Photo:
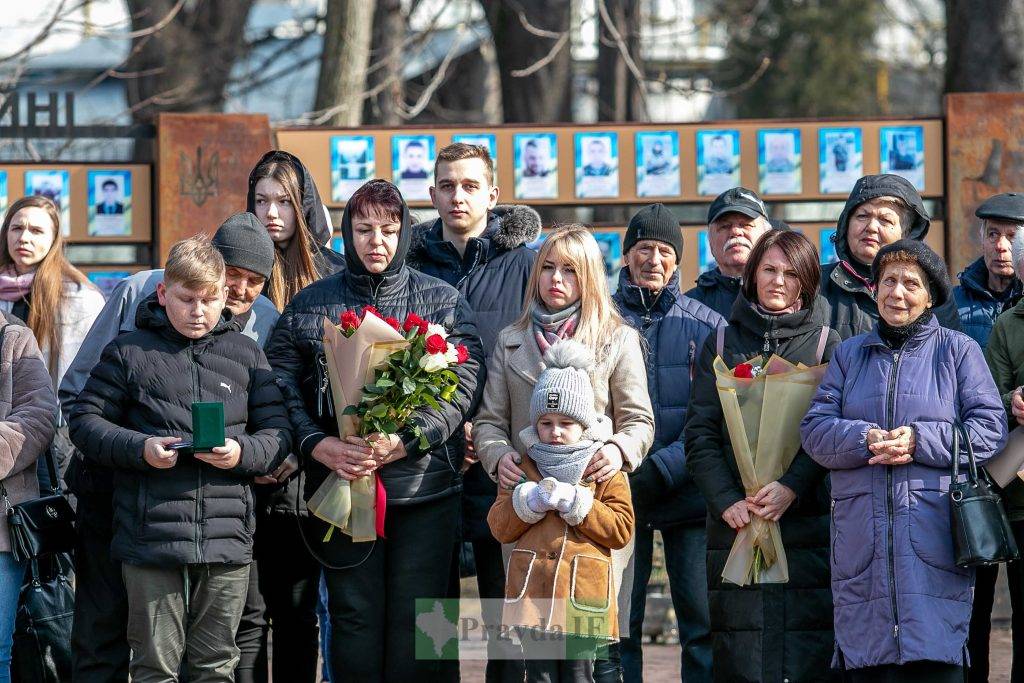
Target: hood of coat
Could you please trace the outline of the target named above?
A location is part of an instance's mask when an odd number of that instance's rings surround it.
[[[857,181],[846,202],[837,224],[837,228],[833,237],[837,259],[850,262],[854,261],[847,242],[847,234],[850,218],[857,207],[867,201],[886,196],[896,197],[904,201],[913,209],[914,219],[902,238],[922,240],[927,236],[930,224],[930,218],[925,209],[921,196],[911,182],[900,176],[892,174],[866,175]]]
[[[508,251],[527,244],[537,239],[541,232],[542,224],[539,214],[533,209],[524,205],[499,205],[489,212],[487,226],[479,239],[485,240],[499,251]],[[412,226],[412,243],[410,253],[416,253],[418,258],[430,252],[426,248],[430,243],[444,241],[441,218],[430,221],[423,221]]]
[[[618,288],[612,298],[620,301],[622,305],[640,314],[657,311],[663,312],[668,311],[681,294],[679,287],[679,273],[678,269],[674,272],[667,283],[659,292],[655,293],[648,288],[636,285],[631,281],[628,266],[623,266],[620,270]]]
[[[790,313],[778,315],[770,315],[760,312],[741,292],[736,299],[728,323],[745,329],[757,336],[767,336],[771,339],[781,339],[794,337],[820,330],[824,326],[829,326],[828,303],[818,294],[810,308]]]
[[[371,274],[357,256],[353,239],[352,217],[348,206],[344,211],[341,224],[341,231],[344,244],[344,256],[346,264],[346,273],[357,278],[371,278],[392,275],[399,272],[404,266],[412,241],[412,228],[411,215],[407,203],[402,199],[402,216],[397,247],[393,258],[384,271],[377,275]]]
[[[250,173],[248,182],[247,203],[247,211],[255,214],[255,186],[258,179],[254,177],[256,168],[269,161],[274,161],[291,165],[298,178],[301,191],[301,211],[314,242],[319,246],[329,244],[332,234],[332,229],[312,175],[298,157],[282,150],[272,150],[263,155]]]
[[[141,329],[147,329],[158,333],[170,339],[185,343],[193,341],[201,344],[212,340],[215,335],[219,335],[229,331],[239,331],[239,325],[231,311],[225,306],[219,321],[212,331],[198,340],[192,340],[179,333],[172,325],[163,306],[159,302],[157,292],[153,292],[139,303],[136,313],[136,328]]]

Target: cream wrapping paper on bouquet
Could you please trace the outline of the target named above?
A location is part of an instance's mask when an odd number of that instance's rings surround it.
[[[753,496],[766,485],[777,480],[787,471],[800,447],[799,427],[824,374],[826,364],[809,367],[794,364],[773,355],[755,378],[736,377],[719,356],[713,361],[717,387],[737,466],[747,496]],[[742,586],[754,583],[786,583],[790,579],[779,524],[751,515],[751,522],[738,532],[722,573],[723,580]]]
[[[351,337],[346,337],[340,328],[325,317],[324,324],[323,346],[334,408],[341,438],[359,433],[359,421],[356,417],[342,414],[345,407],[358,404],[362,398],[365,385],[373,382],[375,370],[385,362],[390,354],[408,347],[409,343],[402,334],[376,315],[366,315]],[[309,511],[332,526],[326,541],[335,527],[351,537],[354,542],[371,541],[377,539],[377,488],[376,473],[362,477],[350,482],[332,471],[306,504]]]

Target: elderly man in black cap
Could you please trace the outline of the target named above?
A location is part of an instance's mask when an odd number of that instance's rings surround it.
[[[75,611],[71,639],[73,662],[72,679],[76,681],[128,681],[127,602],[119,562],[111,561],[112,511],[111,504],[112,472],[76,457],[72,461],[66,477],[69,488],[77,497],[77,535],[75,553],[76,585]],[[263,344],[267,341],[278,317],[277,309],[261,292],[273,269],[275,255],[273,243],[265,228],[255,215],[243,212],[231,216],[217,230],[212,241],[224,258],[226,266],[227,305],[244,334]],[[58,388],[62,409],[74,402],[107,344],[120,334],[134,330],[138,305],[156,290],[157,284],[163,281],[163,269],[139,272],[119,282],[111,293]],[[291,456],[274,474],[274,479],[285,480],[297,469],[297,461]],[[244,620],[262,620],[262,614],[254,614],[248,599]],[[255,590],[256,574],[254,570],[250,577],[250,591]],[[262,601],[255,591],[256,607],[262,612]]]
[[[1012,245],[1015,234],[1024,222],[1024,193],[1004,193],[991,196],[978,207],[975,214],[981,219],[980,234],[983,255],[958,275],[960,283],[953,291],[963,331],[973,338],[984,349],[987,345],[995,319],[1004,311],[1012,308],[1021,297],[1024,286],[1016,276],[1012,253]]]
[[[662,203],[643,207],[630,221],[623,243],[624,257],[615,302],[622,316],[644,336],[648,387],[656,418],[655,440],[646,458],[630,478],[636,521],[633,586],[629,635],[620,644],[625,682],[642,681],[642,630],[652,558],[654,529],[660,530],[664,544],[666,566],[678,627],[684,681],[711,681],[711,653],[705,560],[705,504],[686,469],[686,456],[682,440],[696,351],[701,348],[707,335],[726,322],[721,315],[679,291],[677,267],[682,250],[682,237],[678,220]]]
[[[821,294],[829,303],[831,310],[830,325],[844,339],[871,331],[879,317],[871,274],[871,264],[880,249],[902,238],[924,241],[931,223],[920,195],[912,184],[903,177],[891,174],[863,176],[856,183],[839,218],[834,239],[838,262],[822,267]],[[934,310],[937,321],[944,327],[960,330],[960,323],[954,302],[952,297]]]
[[[727,320],[741,285],[741,276],[753,246],[762,235],[772,228],[765,205],[755,192],[742,187],[736,187],[723,192],[711,204],[708,215],[708,242],[717,266],[698,277],[695,287],[686,292],[686,296],[693,298],[714,310]]]

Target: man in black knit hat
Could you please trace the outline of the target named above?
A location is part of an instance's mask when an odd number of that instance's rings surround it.
[[[680,292],[677,266],[682,252],[682,236],[678,219],[663,204],[652,204],[640,210],[631,220],[623,241],[624,263],[614,300],[621,314],[645,339],[648,388],[656,419],[655,440],[642,465],[629,476],[636,519],[633,585],[628,638],[624,637],[619,646],[625,682],[642,681],[642,628],[652,561],[654,528],[661,532],[670,587],[677,620],[683,668],[687,681],[711,681],[711,650],[705,562],[705,503],[686,472],[682,435],[695,356],[708,334],[726,322],[717,312]]]

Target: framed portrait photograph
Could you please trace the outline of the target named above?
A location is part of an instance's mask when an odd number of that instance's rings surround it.
[[[342,135],[331,137],[330,143],[331,151],[331,199],[335,202],[346,202],[359,187],[374,177],[376,167],[374,138],[370,136],[361,136]]]
[[[344,238],[340,236],[336,236],[331,238],[330,245],[331,249],[339,254],[344,254]]]
[[[25,196],[43,196],[52,200],[59,211],[62,233],[66,238],[70,233],[70,178],[68,170],[30,170],[25,172]]]
[[[710,248],[707,229],[698,232],[698,275],[716,268],[717,264],[713,256]]]
[[[113,290],[120,281],[132,275],[131,271],[121,270],[92,270],[87,273],[88,280],[94,284],[102,292],[105,297],[109,297]]]
[[[126,170],[90,170],[87,175],[88,201],[88,236],[93,237],[101,237],[130,236],[132,231],[132,183],[131,172]]]
[[[678,197],[681,193],[679,148],[679,135],[677,131],[648,131],[635,133],[635,153],[637,186],[636,190],[639,197]]]
[[[860,128],[820,128],[819,133],[819,189],[822,194],[849,194],[855,183],[863,174],[863,157],[862,132]]]
[[[757,131],[758,148],[759,190],[760,194],[799,194],[802,190],[801,140],[799,129],[766,129]]]
[[[835,263],[838,259],[836,254],[834,238],[836,233],[835,228],[822,229],[819,233],[819,248],[820,262],[824,264]]]
[[[598,133],[575,133],[574,138],[574,152],[575,192],[577,198],[616,198],[619,193],[618,137],[616,132],[602,132]]]
[[[912,183],[920,192],[925,189],[924,133],[922,126],[895,126],[880,128],[880,164],[881,174],[889,173],[902,176]]]
[[[474,133],[472,134],[456,134],[452,136],[452,142],[480,146],[488,150],[496,171],[497,167],[497,146],[496,135],[492,134]]]
[[[406,200],[430,200],[429,188],[433,183],[433,172],[435,160],[435,138],[431,135],[422,135],[418,136],[392,136],[392,166],[393,180]]]
[[[558,161],[557,136],[553,133],[521,133],[513,136],[515,173],[514,196],[518,199],[554,199],[558,197]]]
[[[2,220],[6,213],[8,205],[8,196],[9,192],[8,187],[8,179],[7,172],[0,170],[0,220]]]
[[[740,185],[740,139],[738,130],[706,130],[697,132],[696,144],[698,179],[698,194],[706,196],[715,196],[729,189]]]
[[[622,267],[622,233],[618,230],[606,230],[594,229],[592,233],[601,251],[605,267],[605,271],[610,291],[614,293],[617,289],[619,278],[619,273]]]

